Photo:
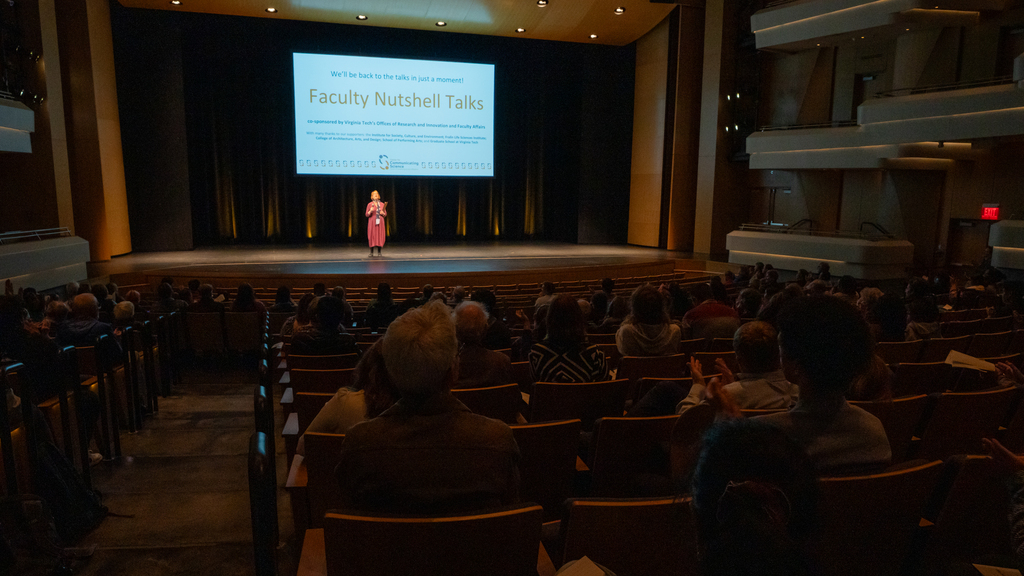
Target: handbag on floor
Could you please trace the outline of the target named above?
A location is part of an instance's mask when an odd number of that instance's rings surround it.
[[[49,442],[39,442],[38,447],[39,472],[37,476],[38,494],[51,510],[56,530],[63,542],[71,545],[97,526],[108,514],[108,508],[101,503],[100,494],[86,485],[81,475],[55,445]]]

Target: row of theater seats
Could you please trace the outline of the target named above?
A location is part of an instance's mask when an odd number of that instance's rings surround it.
[[[117,337],[122,351],[120,355],[110,355],[109,335],[102,335],[93,346],[65,347],[51,361],[53,370],[49,373],[57,380],[50,383],[49,395],[36,404],[44,421],[34,418],[32,398],[39,399],[42,393],[33,389],[25,366],[19,362],[5,365],[0,373],[0,398],[12,393],[21,398],[20,417],[13,419],[9,411],[0,411],[0,450],[2,456],[5,496],[37,492],[38,452],[27,449],[48,436],[82,475],[87,484],[91,486],[89,459],[89,431],[84,407],[93,405],[85,395],[91,392],[98,400],[98,433],[95,437],[95,445],[105,460],[113,460],[121,457],[121,431],[136,432],[145,426],[145,417],[159,411],[159,396],[169,395],[172,385],[180,379],[179,367],[183,348],[177,344],[180,320],[176,314],[157,315],[124,328]]]

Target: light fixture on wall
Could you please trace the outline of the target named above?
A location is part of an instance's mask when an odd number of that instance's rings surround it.
[[[617,15],[621,15],[625,12],[625,8],[623,7],[618,7],[614,10],[614,14]]]
[[[361,15],[357,15],[356,18],[357,20],[362,21],[368,20],[368,16],[360,14]]]
[[[590,34],[589,37],[591,39],[597,39],[598,37],[598,35],[596,34]]]
[[[276,13],[278,10],[276,8],[272,7],[268,7],[267,9],[266,7],[266,12],[271,13]]]
[[[548,4],[548,0],[537,0],[537,5],[540,7],[546,7]]]
[[[525,29],[520,27],[515,30],[516,33],[525,33],[526,30]]]
[[[443,27],[447,25],[447,22],[443,21],[437,21],[436,23],[435,21],[435,26],[439,27]]]

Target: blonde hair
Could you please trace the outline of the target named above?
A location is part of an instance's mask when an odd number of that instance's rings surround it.
[[[433,301],[421,307],[410,310],[392,322],[382,340],[382,350],[388,375],[396,388],[405,396],[426,396],[446,390],[446,378],[455,365],[458,349],[455,326],[450,309],[441,302]]]

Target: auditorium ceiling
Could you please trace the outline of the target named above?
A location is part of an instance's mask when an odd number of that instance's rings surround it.
[[[675,4],[653,3],[648,0],[271,0],[181,0],[176,4],[169,0],[118,0],[126,7],[351,24],[355,25],[436,31],[440,33],[465,33],[572,42],[594,43],[621,46],[635,41],[664,19]]]

